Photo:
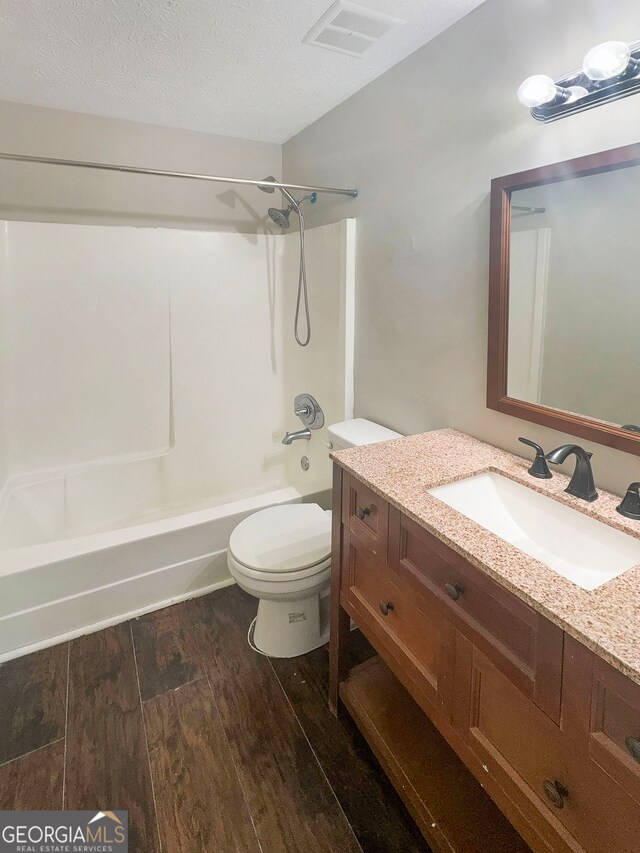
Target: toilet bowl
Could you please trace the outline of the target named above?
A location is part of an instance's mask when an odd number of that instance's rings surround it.
[[[259,511],[240,522],[230,536],[227,558],[230,573],[240,587],[259,601],[252,639],[257,650],[274,657],[294,657],[308,652],[326,643],[329,635],[329,594],[331,567],[331,511],[322,509],[317,503],[279,505]],[[328,434],[332,450],[396,438],[399,434],[364,419],[355,419],[328,427]]]

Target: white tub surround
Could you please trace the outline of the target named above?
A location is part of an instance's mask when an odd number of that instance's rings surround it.
[[[103,226],[8,223],[3,229],[0,281],[0,489],[0,659],[21,654],[231,582],[225,561],[230,531],[249,513],[278,503],[299,502],[331,488],[326,428],[314,431],[310,441],[283,447],[282,435],[300,424],[292,409],[295,395],[307,391],[321,403],[327,423],[350,416],[353,398],[354,221],[350,220],[307,231],[307,264],[314,335],[304,351],[295,344],[292,330],[297,282],[298,234],[239,234]],[[59,322],[46,323],[44,315],[52,305]],[[25,249],[31,241],[38,247],[31,259]],[[300,466],[303,454],[310,461],[307,471]]]

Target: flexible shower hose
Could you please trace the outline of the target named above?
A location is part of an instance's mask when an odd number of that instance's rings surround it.
[[[296,342],[302,347],[309,345],[311,334],[311,327],[308,297],[305,258],[304,229],[304,219],[299,205],[296,204],[299,221],[300,249],[299,277],[294,326],[294,334]],[[306,323],[306,338],[302,340],[299,333],[300,313],[301,302],[304,298],[304,307]]]

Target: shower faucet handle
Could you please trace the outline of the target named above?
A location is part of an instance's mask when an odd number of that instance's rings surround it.
[[[294,412],[300,419],[305,426],[312,430],[319,429],[324,425],[324,414],[316,399],[309,394],[303,394],[296,395],[294,402]]]

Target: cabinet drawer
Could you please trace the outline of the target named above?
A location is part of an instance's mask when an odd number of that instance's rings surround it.
[[[560,719],[563,643],[563,631],[477,569],[410,519],[391,508],[389,556],[399,576],[407,581],[417,593],[435,595],[454,615],[457,628],[467,635],[523,693],[530,698],[557,724]]]
[[[343,523],[377,556],[386,561],[387,553],[389,504],[354,477],[345,476],[343,486],[343,497],[342,501]]]
[[[455,629],[435,600],[430,602],[416,598],[387,566],[378,560],[352,531],[345,529],[345,546],[348,554],[347,565],[343,567],[343,582],[342,591],[358,624],[366,631],[384,658],[386,649],[402,667],[411,685],[432,704],[443,710],[449,708],[452,685]]]
[[[589,741],[589,757],[614,780],[640,805],[640,687],[598,658],[594,657],[594,663]],[[640,837],[637,844],[640,850]]]

